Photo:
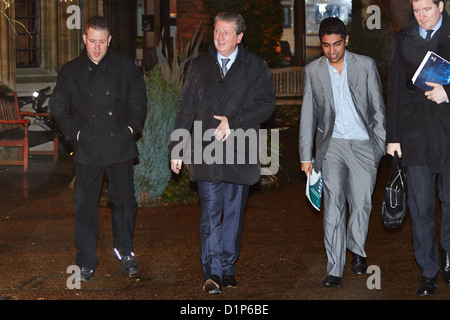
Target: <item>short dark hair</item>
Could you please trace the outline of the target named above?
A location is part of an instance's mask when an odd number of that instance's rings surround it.
[[[95,29],[96,30],[107,30],[109,35],[111,35],[111,28],[109,22],[105,17],[101,16],[95,16],[91,17],[86,25],[84,33],[87,34],[88,29],[91,28]]]
[[[322,41],[322,37],[326,35],[337,34],[341,35],[342,39],[346,39],[347,35],[347,28],[344,23],[343,21],[338,18],[334,17],[329,17],[322,20],[319,30],[319,35],[320,41]]]
[[[444,1],[442,0],[433,0],[433,3],[437,6],[439,6],[439,3]],[[419,1],[417,0],[410,0],[410,2],[411,4],[416,1]]]
[[[246,24],[244,18],[240,14],[232,12],[222,12],[218,14],[217,14],[214,20],[215,24],[218,21],[231,22],[235,22],[236,24],[236,34],[238,35],[246,31]]]

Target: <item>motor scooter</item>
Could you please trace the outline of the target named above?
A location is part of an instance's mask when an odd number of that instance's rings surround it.
[[[49,99],[51,95],[50,90],[51,92],[51,87],[46,87],[33,93],[32,96],[28,96],[18,97],[18,101],[19,109],[21,109],[27,105],[31,104],[33,110],[38,114],[49,114],[50,112],[48,105],[44,105],[48,98]],[[63,135],[58,128],[57,124],[54,118],[50,115],[43,116],[36,116],[34,122],[37,125],[47,131],[53,131],[57,133],[59,138],[58,141],[58,149],[67,155],[72,156],[74,151],[73,144],[65,139]]]

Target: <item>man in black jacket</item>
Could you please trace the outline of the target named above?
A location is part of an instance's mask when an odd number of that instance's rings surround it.
[[[111,39],[110,27],[104,17],[93,17],[87,24],[83,37],[86,49],[80,56],[64,65],[59,72],[56,86],[50,101],[50,109],[66,139],[74,142],[76,169],[76,207],[75,240],[77,246],[76,263],[81,269],[81,281],[90,281],[98,264],[97,247],[99,225],[98,220],[98,202],[105,171],[108,177],[108,199],[113,203],[112,212],[114,251],[125,273],[131,275],[138,272],[138,264],[134,257],[132,240],[137,204],[134,195],[134,175],[133,171],[134,159],[139,155],[134,136],[142,130],[147,108],[146,86],[142,76],[132,60],[108,49]]]
[[[443,85],[429,82],[430,90],[424,91],[415,86],[411,80],[422,60],[428,51],[432,51],[450,61],[450,18],[444,10],[444,2],[440,0],[412,0],[412,6],[415,17],[408,26],[394,36],[390,53],[387,110],[387,153],[393,156],[396,151],[402,159],[402,164],[407,167],[408,201],[412,222],[412,230],[414,245],[414,254],[417,262],[422,271],[422,280],[417,290],[418,295],[433,295],[437,287],[435,280],[441,268],[443,281],[450,285],[450,145],[448,141],[450,134],[450,105],[448,101],[450,94],[450,85]],[[439,262],[439,255],[436,243],[435,210],[435,192],[436,178],[438,178],[439,195],[442,202],[442,219],[440,236],[441,258],[441,266]]]
[[[212,294],[221,292],[221,287],[235,287],[237,283],[234,277],[236,261],[239,255],[243,217],[250,184],[254,184],[260,180],[261,170],[259,159],[252,161],[257,143],[236,144],[237,140],[243,141],[242,136],[257,136],[260,124],[270,117],[275,107],[275,94],[268,66],[264,60],[245,50],[241,43],[245,29],[245,22],[241,15],[233,13],[221,13],[215,18],[214,37],[214,46],[210,47],[209,52],[193,60],[187,75],[174,127],[174,133],[189,132],[193,126],[193,159],[189,168],[191,180],[197,182],[201,208],[200,234],[201,242],[201,260],[205,281],[203,290]],[[174,147],[181,143],[173,139],[172,143],[171,168],[175,173],[179,173],[184,155],[176,154]]]

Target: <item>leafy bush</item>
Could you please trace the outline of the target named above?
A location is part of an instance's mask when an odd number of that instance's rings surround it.
[[[148,112],[141,138],[137,142],[140,155],[139,157],[140,163],[135,166],[135,188],[137,201],[141,205],[145,205],[155,200],[162,194],[168,183],[171,177],[171,171],[169,165],[169,154],[168,147],[169,145],[175,117],[178,107],[180,92],[178,85],[171,81],[164,78],[161,70],[161,66],[157,65],[152,70],[147,73],[146,78],[148,101]]]
[[[172,174],[169,161],[169,146],[175,118],[179,103],[181,89],[183,85],[184,77],[190,61],[197,56],[203,34],[197,37],[201,21],[191,39],[183,49],[181,45],[181,52],[177,51],[176,33],[173,40],[173,56],[169,58],[168,54],[169,50],[160,43],[156,49],[159,64],[147,73],[146,79],[148,102],[148,111],[141,138],[137,142],[140,155],[140,162],[135,168],[135,193],[139,205],[149,205],[161,202],[174,200],[173,189],[181,189],[176,184],[169,184]]]

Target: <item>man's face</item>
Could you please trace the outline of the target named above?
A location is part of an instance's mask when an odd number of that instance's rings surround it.
[[[243,36],[243,32],[238,35],[236,33],[236,23],[234,22],[219,21],[216,22],[214,32],[214,43],[217,50],[220,54],[226,57],[232,54],[235,50],[237,46],[241,41]]]
[[[94,63],[98,64],[106,54],[108,49],[109,42],[111,41],[111,37],[107,30],[97,30],[93,28],[89,28],[86,34],[83,34],[83,38],[86,48],[88,56]]]
[[[323,52],[326,57],[329,61],[331,65],[336,65],[342,63],[345,55],[345,51],[348,40],[348,35],[345,40],[342,36],[338,34],[329,34],[322,37],[321,41]]]
[[[433,29],[440,19],[443,9],[444,5],[442,1],[437,5],[431,0],[412,0],[412,6],[414,15],[418,23],[423,29],[428,30]]]

